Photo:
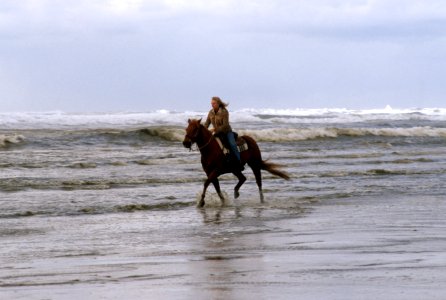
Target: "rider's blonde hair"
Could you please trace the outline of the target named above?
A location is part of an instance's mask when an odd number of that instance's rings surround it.
[[[213,98],[212,96],[212,101],[215,101],[219,106],[220,107],[226,108],[229,104],[230,103],[226,103],[221,100],[220,97],[214,96]]]

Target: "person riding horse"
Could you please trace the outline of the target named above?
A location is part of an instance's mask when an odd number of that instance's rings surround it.
[[[223,102],[219,97],[212,97],[211,102],[212,109],[209,112],[204,125],[207,129],[211,123],[213,127],[211,130],[215,136],[219,136],[224,144],[227,140],[229,147],[232,154],[237,160],[235,167],[243,171],[244,168],[241,162],[240,154],[237,146],[235,136],[229,123],[229,113],[227,109],[228,104]]]
[[[234,197],[236,200],[239,196],[239,189],[247,179],[240,170],[232,168],[226,162],[224,158],[225,155],[221,149],[219,144],[210,131],[201,123],[201,119],[189,119],[188,124],[183,142],[184,147],[190,149],[195,142],[201,154],[201,164],[207,176],[203,186],[203,191],[198,206],[202,208],[205,204],[205,200],[206,191],[210,183],[213,184],[223,204],[225,200],[220,188],[218,177],[223,174],[230,173],[234,174],[239,180],[237,184],[234,188]],[[261,203],[263,202],[262,181],[261,169],[267,171],[273,175],[278,176],[289,181],[290,177],[286,172],[281,170],[279,165],[262,159],[261,152],[255,140],[249,136],[243,135],[241,138],[245,141],[247,145],[246,149],[241,154],[242,159],[252,170],[254,174],[259,191]]]

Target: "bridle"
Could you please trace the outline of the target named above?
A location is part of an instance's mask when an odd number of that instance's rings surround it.
[[[192,145],[194,143],[196,143],[196,138],[198,137],[200,129],[200,127],[198,127],[195,134],[194,134],[192,138],[189,134],[186,134],[186,138],[187,138],[191,141]],[[207,147],[211,142],[214,137],[212,134],[211,136],[205,145],[199,147],[197,143],[197,146],[198,150],[201,150]],[[190,150],[192,150],[191,148]]]

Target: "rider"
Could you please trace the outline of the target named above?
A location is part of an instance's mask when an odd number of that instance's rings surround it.
[[[241,163],[240,155],[231,126],[229,124],[229,113],[227,109],[228,104],[223,102],[219,97],[212,97],[211,102],[212,109],[210,110],[206,121],[204,125],[207,129],[212,122],[213,127],[211,130],[215,135],[224,134],[227,138],[232,154],[237,158],[239,165],[238,167],[243,171],[243,167]]]

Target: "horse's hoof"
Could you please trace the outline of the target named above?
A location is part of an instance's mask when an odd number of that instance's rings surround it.
[[[198,207],[201,207],[199,208],[204,207],[205,203],[205,202],[203,199],[199,201],[201,202],[198,203]]]
[[[260,202],[263,203],[264,203],[264,197],[263,193],[260,193]]]
[[[237,191],[234,191],[234,198],[237,199],[240,195],[241,194]]]

